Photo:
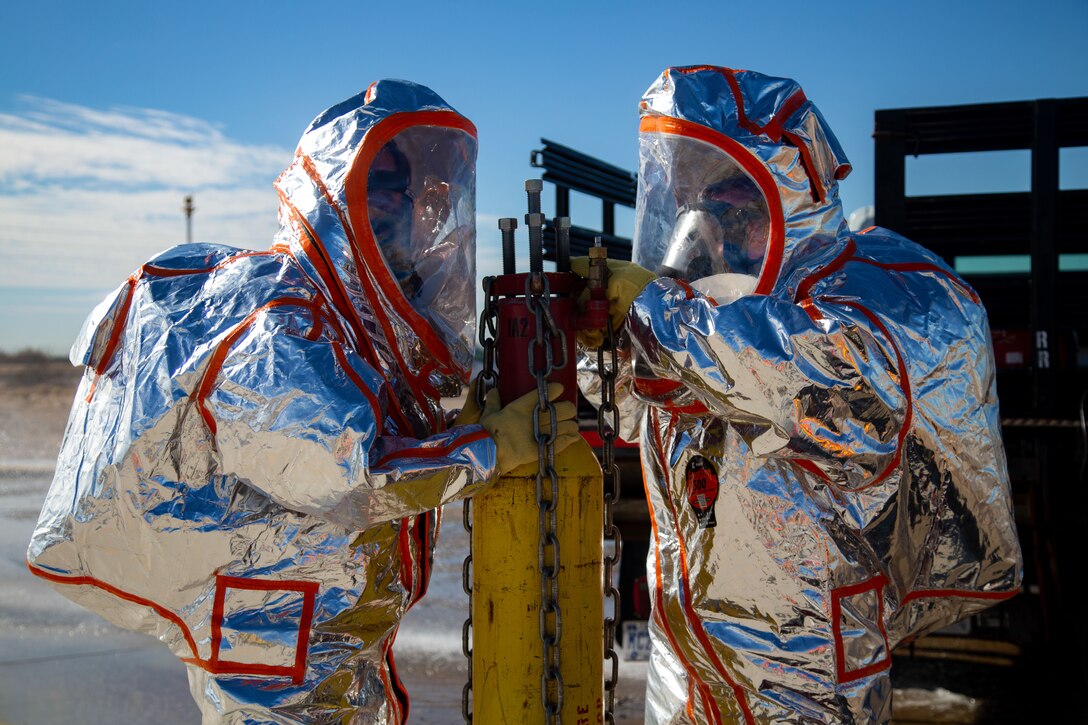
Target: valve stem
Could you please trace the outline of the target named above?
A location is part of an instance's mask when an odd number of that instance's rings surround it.
[[[502,244],[503,273],[508,275],[516,273],[515,254],[515,231],[518,225],[516,218],[500,218],[498,221],[498,226],[501,232]]]
[[[543,238],[544,216],[541,212],[541,193],[544,183],[539,179],[529,179],[524,183],[528,198],[528,207],[529,211],[525,216],[525,221],[529,229],[530,273],[535,276],[543,275]]]

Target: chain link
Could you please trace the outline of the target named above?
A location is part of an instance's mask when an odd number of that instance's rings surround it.
[[[1055,419],[1051,418],[1047,419],[1027,418],[1003,418],[1000,422],[1002,426],[1009,427],[1035,427],[1058,428],[1078,428],[1082,427],[1082,422],[1074,419]]]
[[[558,476],[554,466],[554,446],[558,429],[556,408],[549,402],[547,378],[553,370],[565,364],[568,356],[566,336],[555,324],[550,311],[550,293],[547,276],[528,275],[526,279],[526,300],[535,320],[535,338],[530,347],[528,357],[529,371],[536,380],[538,400],[533,412],[533,432],[538,448],[538,470],[536,476],[536,492],[539,508],[539,528],[538,561],[541,573],[541,604],[539,624],[543,653],[543,669],[541,681],[541,695],[546,723],[560,723],[563,700],[563,684],[560,668],[559,644],[562,633],[562,614],[558,601],[558,579],[560,556],[556,517],[559,495]],[[554,359],[553,340],[559,340],[561,363],[557,365]],[[546,416],[550,425],[545,433],[541,423],[542,416]]]
[[[484,406],[487,393],[498,384],[498,376],[495,366],[495,353],[497,333],[497,324],[498,314],[495,296],[493,291],[494,277],[487,277],[483,280],[484,302],[484,309],[481,314],[480,327],[478,335],[480,344],[483,350],[483,367],[477,378],[475,389],[476,402],[482,411]]]
[[[489,276],[483,280],[484,296],[484,309],[481,315],[479,330],[479,341],[483,349],[483,368],[477,377],[474,389],[469,393],[475,395],[477,405],[482,410],[484,406],[487,392],[497,384],[497,374],[495,368],[495,354],[497,323],[497,311],[492,290],[494,278]],[[462,716],[465,723],[473,723],[472,701],[473,671],[472,648],[472,606],[473,600],[472,563],[473,559],[472,540],[472,497],[464,499],[463,508],[463,526],[469,537],[467,554],[463,562],[462,577],[463,589],[468,598],[468,615],[462,627],[462,651],[467,660],[467,679],[462,691]]]
[[[467,679],[462,692],[462,716],[465,723],[473,723],[472,702],[473,671],[472,644],[472,580],[471,576],[472,558],[472,549],[471,498],[466,498],[463,507],[463,525],[469,536],[469,550],[463,562],[462,577],[463,588],[468,598],[468,615],[463,624],[462,633],[462,651],[467,660]]]
[[[615,692],[618,679],[618,656],[615,650],[615,631],[620,612],[620,594],[613,584],[613,572],[620,559],[622,551],[622,537],[613,520],[613,507],[619,501],[621,493],[620,471],[615,461],[614,442],[619,426],[619,411],[615,403],[615,382],[618,366],[613,327],[610,318],[607,322],[605,343],[598,349],[598,374],[601,379],[601,401],[598,411],[598,432],[602,442],[602,467],[605,482],[611,485],[604,490],[604,541],[613,543],[611,554],[604,557],[604,585],[606,598],[612,602],[611,616],[606,614],[604,622],[604,650],[608,671],[605,677],[604,686],[606,698],[605,709],[605,721],[614,725]]]

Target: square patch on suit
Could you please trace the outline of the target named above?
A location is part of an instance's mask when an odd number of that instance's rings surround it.
[[[883,622],[883,590],[887,582],[882,574],[863,582],[833,589],[831,593],[832,622],[838,682],[843,683],[858,680],[889,668],[891,664],[890,651]]]
[[[210,670],[217,674],[259,675],[290,678],[295,684],[304,680],[307,646],[319,583],[293,580],[270,580],[218,575],[213,610]]]

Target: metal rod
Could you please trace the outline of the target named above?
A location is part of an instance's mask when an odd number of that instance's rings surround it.
[[[502,248],[503,270],[503,274],[515,274],[516,270],[515,257],[515,242],[516,244],[515,231],[517,228],[517,223],[516,218],[500,218],[498,224],[502,237]]]
[[[615,196],[617,200],[629,206],[634,206],[637,185],[633,181],[619,180],[609,177],[604,177],[591,171],[570,165],[562,160],[545,157],[546,164],[543,176],[544,180],[565,183],[577,188],[596,191],[595,195],[602,193],[609,196]]]
[[[530,179],[525,181],[525,188],[527,193],[529,213],[525,214],[525,220],[529,230],[530,273],[534,275],[541,275],[543,271],[543,236],[544,216],[541,212],[541,193],[544,183],[539,179]]]
[[[541,212],[541,195],[543,184],[542,179],[529,179],[525,181],[525,189],[527,193],[528,201],[528,212],[531,214]]]
[[[563,273],[570,271],[570,234],[571,222],[569,217],[561,216],[554,220],[556,235],[556,257],[557,271]]]
[[[555,192],[556,196],[556,217],[570,216],[570,189],[560,184],[556,184]]]
[[[547,147],[542,151],[553,153],[569,159],[579,164],[598,170],[613,177],[635,179],[634,175],[629,171],[578,151],[570,147],[542,138],[541,142]]]

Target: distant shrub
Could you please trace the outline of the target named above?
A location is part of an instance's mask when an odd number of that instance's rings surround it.
[[[12,354],[0,349],[0,362],[8,362],[25,363],[42,362],[59,361],[67,359],[62,356],[52,356],[40,350],[32,348],[27,348],[13,353]]]
[[[0,352],[0,385],[10,388],[20,388],[55,385],[68,386],[74,385],[81,373],[80,369],[72,366],[66,358],[49,355],[39,350],[25,349],[15,353]]]

